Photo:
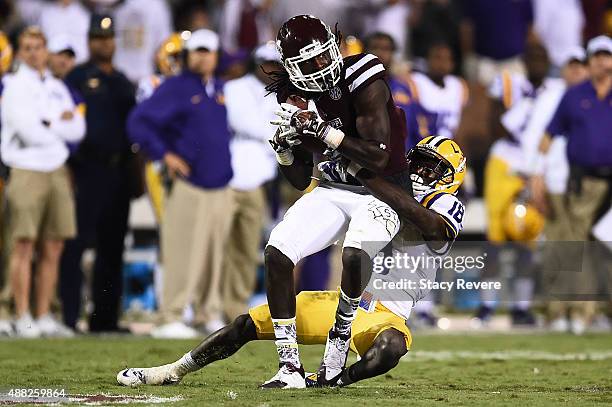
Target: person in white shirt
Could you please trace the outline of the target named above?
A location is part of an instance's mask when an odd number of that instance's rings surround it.
[[[274,111],[278,109],[276,98],[272,95],[266,96],[265,86],[271,81],[265,73],[279,69],[280,56],[272,42],[257,47],[254,52],[251,72],[243,77],[228,82],[224,88],[225,100],[228,116],[228,121],[233,134],[230,146],[232,166],[234,174],[229,186],[233,189],[234,203],[232,228],[224,262],[222,278],[224,312],[229,321],[248,310],[247,303],[255,288],[256,272],[260,257],[260,247],[266,204],[263,184],[275,178],[277,169],[274,152],[267,142],[276,129],[269,122],[274,119]]]
[[[527,169],[523,146],[524,142],[528,137],[526,130],[530,122],[535,102],[540,95],[558,88],[561,79],[549,77],[550,61],[546,50],[542,44],[532,43],[527,46],[523,59],[528,75],[505,72],[494,79],[489,91],[491,102],[490,114],[493,134],[497,139],[491,147],[485,168],[484,191],[484,199],[487,213],[487,239],[490,244],[483,279],[490,280],[497,278],[501,269],[500,253],[510,249],[515,255],[512,263],[514,272],[512,300],[510,306],[510,313],[513,325],[533,326],[536,322],[534,314],[530,311],[535,283],[533,277],[533,243],[539,233],[543,219],[537,211],[530,211],[531,217],[514,215],[513,205],[519,203],[525,208],[532,209],[526,187],[525,176]],[[475,317],[486,324],[493,314],[498,303],[497,294],[492,290],[480,292],[482,302]],[[520,224],[525,226],[513,227],[518,217],[526,219]],[[526,226],[529,218],[534,219],[533,228]]]
[[[68,171],[65,165],[69,152],[66,142],[76,142],[85,135],[85,118],[78,112],[68,89],[64,83],[54,77],[47,68],[48,54],[44,34],[38,28],[26,28],[18,39],[18,54],[21,64],[17,72],[6,81],[2,97],[1,120],[1,153],[4,163],[11,168],[11,175],[7,188],[7,203],[10,213],[9,236],[12,246],[9,261],[10,279],[15,306],[15,332],[20,336],[29,337],[61,335],[66,336],[72,333],[50,316],[50,304],[55,294],[59,260],[63,249],[64,240],[75,236],[76,232],[74,204]],[[30,311],[31,263],[36,245],[40,248],[36,278],[36,322],[32,318]]]
[[[123,72],[132,82],[137,83],[141,79],[154,74],[154,66],[155,54],[163,41],[171,35],[172,31],[171,16],[167,2],[162,0],[127,0],[118,5],[114,13],[114,20],[116,24],[117,38],[117,45],[114,62],[118,69]]]
[[[55,0],[57,1],[47,2],[41,6],[40,21],[38,22],[43,32],[48,39],[54,38],[60,35],[66,37],[70,44],[72,44],[76,59],[77,64],[85,62],[88,58],[89,54],[87,44],[87,34],[89,26],[90,17],[90,13],[84,5],[80,1],[74,0]]]
[[[534,22],[534,30],[547,49],[553,66],[557,69],[562,69],[566,63],[565,59],[568,53],[577,47],[580,48],[582,42],[583,30],[585,23],[585,18],[580,0],[533,0]]]

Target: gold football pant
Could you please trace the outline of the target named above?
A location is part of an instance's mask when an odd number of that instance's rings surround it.
[[[337,291],[303,291],[296,297],[296,319],[298,343],[307,345],[314,344],[325,344],[328,333],[334,323],[336,310],[338,303],[339,295]],[[358,309],[357,315],[352,325],[351,336],[351,350],[362,356],[366,353],[380,334],[385,330],[393,328],[404,334],[407,350],[411,347],[412,337],[404,319],[390,311],[381,304],[377,303],[375,310],[371,312],[367,312],[361,308]],[[255,324],[258,340],[274,340],[275,338],[268,304],[264,304],[249,310],[249,314]]]

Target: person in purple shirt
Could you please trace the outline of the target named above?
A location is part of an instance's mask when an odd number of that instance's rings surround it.
[[[565,200],[568,229],[566,237],[560,240],[578,242],[591,240],[593,227],[605,213],[610,212],[612,187],[612,39],[606,36],[599,36],[589,41],[587,49],[590,79],[568,89],[561,100],[540,145],[540,151],[547,153],[552,143],[551,137],[562,136],[567,138],[567,156],[570,167],[570,171]],[[570,245],[564,250],[568,260],[562,264],[571,264],[571,258],[595,259],[585,262],[580,271],[584,271],[572,286],[575,295],[581,295],[580,300],[589,299],[601,289],[599,281],[607,281],[611,272],[608,260],[600,261],[610,255],[608,250],[593,242],[585,247],[590,250],[583,253],[583,246]],[[530,183],[535,196],[543,196],[543,181],[536,176]],[[612,241],[611,228],[603,227],[607,236],[598,236],[599,240]],[[610,291],[607,286],[608,296]]]
[[[534,38],[533,23],[533,9],[532,0],[462,0],[464,18],[461,25],[461,36],[462,50],[465,57],[466,70],[474,69],[475,71],[465,73],[474,77],[484,85],[488,87],[494,78],[504,70],[520,73],[524,71],[519,57],[524,53],[528,39]],[[470,55],[472,63],[470,67]]]
[[[213,31],[202,29],[193,32],[185,44],[185,67],[182,73],[163,82],[149,98],[137,105],[130,115],[127,126],[130,139],[152,160],[163,160],[173,181],[161,227],[161,246],[164,270],[160,306],[161,325],[151,332],[155,338],[191,338],[199,336],[199,332],[184,322],[182,316],[186,306],[194,304],[195,322],[206,327],[219,325],[221,316],[220,279],[224,247],[229,234],[231,218],[228,214],[232,200],[231,191],[228,184],[233,175],[229,148],[230,136],[222,92],[222,83],[214,75],[218,57],[219,38]]]
[[[386,79],[396,106],[400,107],[405,113],[407,123],[406,145],[406,151],[408,151],[420,141],[423,135],[419,135],[419,126],[417,122],[417,116],[421,109],[409,82],[395,75],[389,74]],[[393,63],[393,55],[396,51],[396,45],[394,40],[389,34],[381,32],[374,32],[367,37],[364,42],[365,51],[378,57],[387,72],[391,72],[391,66]]]

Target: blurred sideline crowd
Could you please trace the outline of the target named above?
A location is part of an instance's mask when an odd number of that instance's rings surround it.
[[[555,331],[581,334],[594,323],[610,330],[612,279],[612,211],[612,2],[602,0],[275,0],[0,0],[0,196],[0,337],[74,336],[75,332],[122,332],[119,323],[130,287],[125,260],[135,232],[128,227],[131,201],[146,194],[156,219],[155,327],[150,334],[160,338],[190,338],[215,331],[245,311],[261,283],[261,250],[269,231],[299,194],[278,175],[274,153],[269,144],[277,100],[267,95],[268,73],[283,67],[274,43],[277,27],[296,14],[314,14],[342,32],[341,49],[344,56],[366,51],[377,56],[388,71],[387,80],[396,104],[407,114],[406,150],[430,134],[454,138],[468,155],[469,178],[459,194],[468,203],[483,198],[486,230],[474,231],[463,239],[485,241],[488,262],[480,279],[495,280],[511,273],[507,299],[485,290],[470,305],[476,322],[485,326],[504,302],[514,326],[537,326],[533,300],[537,290],[567,294],[556,298],[543,295],[545,326]],[[328,248],[297,265],[299,290],[321,290],[338,285],[338,251]],[[418,303],[409,323],[436,327],[436,295]],[[583,258],[579,273],[562,267]]]

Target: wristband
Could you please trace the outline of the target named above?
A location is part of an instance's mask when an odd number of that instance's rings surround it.
[[[294,156],[291,150],[292,149],[284,149],[279,152],[275,152],[277,161],[280,165],[286,166],[290,166],[294,161]]]
[[[345,136],[343,132],[340,130],[328,125],[326,130],[324,132],[322,139],[327,145],[329,147],[334,150],[338,148],[342,141]]]
[[[364,167],[361,166],[355,162],[351,162],[348,166],[347,168],[347,172],[352,176],[356,178],[356,174]]]

